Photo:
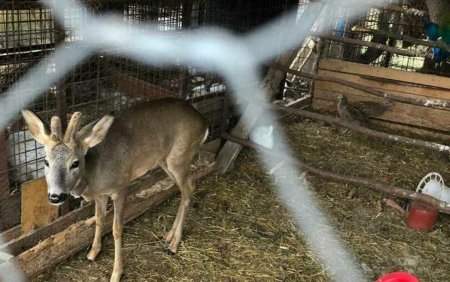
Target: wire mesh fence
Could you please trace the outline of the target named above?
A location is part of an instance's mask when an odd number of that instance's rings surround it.
[[[102,14],[113,13],[120,16],[128,26],[130,34],[138,34],[146,31],[142,24],[148,22],[156,23],[159,31],[171,36],[187,29],[193,29],[204,26],[214,26],[229,29],[236,33],[244,33],[269,21],[287,10],[299,6],[299,1],[295,0],[277,1],[273,0],[257,1],[223,1],[219,0],[203,1],[177,0],[179,1],[83,1],[88,5],[81,9],[65,10],[64,22],[59,22],[54,19],[53,11],[43,6],[37,1],[5,1],[0,4],[0,91],[5,92],[13,85],[20,87],[17,83],[28,70],[39,62],[46,62],[48,76],[58,70],[60,63],[45,57],[59,45],[65,43],[64,48],[74,49],[85,48],[83,36],[77,32],[79,27],[86,25],[86,17],[87,13]],[[210,125],[210,138],[217,137],[223,129],[232,127],[238,113],[225,97],[227,89],[222,77],[215,73],[208,72],[189,66],[182,66],[176,62],[169,68],[160,68],[144,64],[135,59],[122,55],[114,49],[106,48],[87,58],[61,80],[49,88],[28,107],[35,112],[47,123],[53,115],[61,116],[63,127],[72,112],[82,111],[84,124],[110,111],[119,111],[139,101],[171,96],[188,99],[203,113]],[[0,171],[3,188],[8,187],[9,192],[19,191],[21,183],[44,176],[44,148],[29,135],[18,113],[16,119],[7,128],[2,137],[3,143]],[[296,83],[303,87],[302,93],[309,92],[310,83]],[[293,98],[298,91],[291,87],[290,93]],[[300,1],[300,5],[306,5],[308,1]],[[285,91],[283,82],[279,92]]]
[[[415,40],[428,40],[425,30],[425,25],[433,20],[434,15],[429,12],[425,0],[405,0],[403,1],[392,1],[391,5],[370,8],[360,17],[353,19],[349,19],[348,14],[352,7],[336,5],[338,12],[335,17],[330,18],[332,28],[329,30],[329,34],[339,37],[338,39],[347,38],[359,40],[358,45],[353,41],[348,43],[331,39],[324,44],[323,57],[388,68],[425,73],[444,76],[449,76],[449,67],[445,59],[440,65],[435,62],[440,60],[433,56],[434,48],[411,42],[408,38]],[[379,44],[388,47],[393,47],[393,51],[371,47],[363,43]],[[407,56],[395,52],[395,48],[400,51],[407,50],[416,55]]]
[[[68,40],[64,24],[57,28],[63,30],[65,44],[55,49],[54,53],[39,64],[33,73],[42,75],[42,79],[52,83],[40,82],[34,92],[30,90],[30,83],[37,81],[26,77],[24,91],[30,91],[31,95],[21,93],[21,101],[11,98],[19,89],[5,93],[5,105],[13,105],[12,109],[20,108],[27,104],[31,97],[35,97],[49,83],[48,99],[43,98],[46,105],[55,105],[55,109],[47,109],[46,116],[51,111],[67,115],[70,104],[67,99],[66,82],[53,83],[78,62],[83,61],[76,69],[83,73],[83,66],[90,61],[94,62],[88,69],[97,69],[100,83],[95,85],[96,89],[95,94],[99,98],[103,86],[125,85],[125,89],[140,89],[149,95],[144,98],[140,92],[138,97],[130,97],[129,91],[117,87],[117,92],[124,97],[110,107],[121,107],[140,99],[151,99],[154,88],[160,89],[166,83],[178,91],[175,95],[197,101],[207,101],[208,92],[196,96],[188,93],[193,81],[206,81],[205,70],[220,72],[226,79],[228,84],[227,91],[245,97],[245,101],[250,102],[251,98],[263,93],[257,73],[258,67],[271,58],[298,46],[304,40],[306,35],[323,11],[332,12],[327,2],[316,5],[308,5],[309,11],[301,14],[302,18],[301,25],[295,25],[297,13],[292,13],[259,32],[254,32],[245,37],[231,36],[225,33],[204,29],[204,34],[189,32],[180,40],[169,40],[159,35],[155,37],[149,35],[127,36],[131,25],[127,22],[114,23],[110,18],[89,16],[86,21],[80,20],[89,10],[92,14],[105,12],[107,5],[93,5],[94,9],[77,7],[71,9],[68,1],[52,2],[57,16],[64,23],[69,20],[72,13],[77,19],[73,21],[85,27],[69,32],[72,39]],[[303,230],[307,241],[319,258],[330,270],[331,275],[338,281],[362,281],[362,275],[355,265],[352,257],[348,255],[343,245],[334,233],[329,223],[307,190],[307,184],[299,176],[297,167],[287,165],[283,173],[273,175],[274,184],[299,227]],[[132,72],[122,73],[124,69],[153,73],[158,69],[154,67],[129,67],[121,57],[122,53],[136,58],[127,62],[133,66],[137,59],[148,64],[161,66],[171,64],[175,75],[165,82],[150,78],[142,79]],[[296,163],[293,158],[280,130],[275,129],[275,134],[280,137],[279,150],[286,153],[286,163]],[[181,11],[181,29],[194,27],[182,13],[187,11],[184,1],[179,7]],[[262,152],[261,158],[267,168],[274,163],[274,158]],[[256,113],[250,113],[248,117],[243,119],[244,126],[249,123],[248,119],[264,110],[250,103]],[[195,16],[200,19],[208,19],[208,9],[202,8]],[[280,35],[288,27],[295,27],[292,36]],[[276,123],[272,111],[264,112],[271,123]],[[70,81],[71,71],[69,77],[69,82],[82,83],[76,79],[84,76],[77,74]],[[5,117],[9,120],[12,113],[2,105]],[[87,36],[87,50],[83,51],[83,36]],[[214,115],[223,120],[227,117],[221,111]],[[234,71],[234,62],[239,62],[240,70]],[[358,13],[363,8],[355,4],[354,12]],[[111,49],[104,43],[112,43],[118,50]],[[119,5],[115,3],[111,5],[117,13]],[[179,64],[172,62],[175,56],[181,60]],[[208,7],[207,3],[201,1],[198,6]],[[99,24],[90,30],[87,24]],[[138,29],[146,29],[147,25],[138,25]],[[146,50],[150,53],[145,55],[138,53]],[[174,30],[169,30],[167,36],[171,36]],[[170,48],[161,51],[161,45]],[[274,1],[272,8],[281,2]],[[337,256],[329,255],[331,249]],[[245,86],[244,81],[250,82],[250,86]],[[157,29],[161,32],[161,25],[157,24]],[[199,55],[200,51],[205,52],[206,56]],[[307,66],[306,61],[298,66]],[[138,43],[146,43],[141,48]],[[125,44],[132,45],[127,50]],[[195,64],[197,68],[193,68],[189,64]],[[159,55],[163,58],[156,58],[155,54]],[[212,59],[212,55],[221,56]],[[47,76],[42,74],[45,68]],[[118,74],[121,80],[114,78]],[[98,105],[95,99],[92,104]],[[225,62],[225,58],[233,60]],[[59,74],[51,75],[54,71]],[[67,56],[71,50],[71,57]],[[118,72],[117,67],[123,69]]]

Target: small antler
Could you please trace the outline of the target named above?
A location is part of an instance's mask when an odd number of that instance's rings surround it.
[[[55,116],[51,118],[51,139],[56,142],[60,142],[62,137],[61,120],[59,117]]]
[[[64,136],[64,143],[71,143],[74,139],[75,135],[79,128],[81,121],[81,113],[79,112],[75,112],[72,116],[68,124],[68,126]]]

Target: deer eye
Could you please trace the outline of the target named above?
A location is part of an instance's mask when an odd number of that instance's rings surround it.
[[[77,160],[73,162],[70,168],[73,169],[79,167],[79,161]]]
[[[49,162],[45,159],[44,158],[44,163],[46,167],[49,167]]]

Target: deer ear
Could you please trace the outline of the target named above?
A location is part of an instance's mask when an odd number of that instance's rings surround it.
[[[22,114],[26,123],[28,127],[28,129],[34,139],[38,142],[42,144],[46,144],[50,142],[50,136],[46,133],[44,125],[40,118],[38,117],[32,112],[28,110],[24,110],[23,109]]]
[[[103,141],[107,134],[114,120],[114,116],[106,115],[97,122],[89,124],[82,128],[77,135],[78,139],[80,140],[82,144],[85,149],[91,148]]]

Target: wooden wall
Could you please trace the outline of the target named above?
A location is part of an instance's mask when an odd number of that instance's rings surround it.
[[[394,94],[411,97],[450,99],[450,78],[418,73],[389,69],[354,63],[326,59],[322,59],[319,64],[318,74],[344,79]],[[419,134],[428,135],[442,139],[450,140],[450,110],[436,109],[394,102],[387,112],[376,118],[381,123],[399,129],[405,129]],[[382,99],[355,89],[335,83],[323,81],[316,81],[312,105],[316,109],[328,111],[333,113],[337,113],[337,95],[345,94],[350,102],[369,101],[382,101]]]

